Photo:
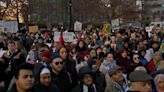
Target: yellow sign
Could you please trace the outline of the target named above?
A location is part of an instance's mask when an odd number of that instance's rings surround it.
[[[103,25],[103,30],[105,35],[109,35],[111,31],[111,25],[108,23],[107,23]]]
[[[34,33],[38,32],[38,26],[29,26],[29,32]]]

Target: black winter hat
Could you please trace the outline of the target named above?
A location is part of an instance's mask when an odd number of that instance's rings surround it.
[[[84,78],[82,77],[86,74],[89,74],[93,75],[93,73],[90,67],[86,66],[85,66],[81,68],[80,67],[79,73],[79,77],[82,78]]]

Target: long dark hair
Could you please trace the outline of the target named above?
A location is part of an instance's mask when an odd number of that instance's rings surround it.
[[[76,51],[84,51],[86,48],[86,44],[83,40],[79,40],[81,41],[78,41],[76,49],[78,50]],[[79,45],[80,42],[83,42],[84,45],[83,48],[80,48]]]

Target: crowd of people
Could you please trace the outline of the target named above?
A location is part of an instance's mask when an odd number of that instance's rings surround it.
[[[108,35],[104,34],[103,30],[97,29],[85,30],[78,32],[74,32],[74,40],[71,42],[64,42],[62,37],[62,33],[66,31],[60,29],[61,35],[59,41],[54,41],[54,32],[50,31],[33,33],[25,32],[27,33],[0,33],[0,47],[2,55],[0,57],[0,92],[164,92],[164,30],[160,29],[153,29],[151,33],[147,33],[144,29],[136,28],[132,29],[128,28],[113,31]]]

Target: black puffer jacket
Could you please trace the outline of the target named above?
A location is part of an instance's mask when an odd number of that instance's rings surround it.
[[[54,84],[50,84],[50,86],[46,87],[42,85],[39,85],[39,84],[35,86],[35,92],[59,92],[59,91],[56,85]]]
[[[66,72],[62,71],[57,75],[54,73],[52,73],[52,81],[55,85],[56,83],[56,85],[58,88],[60,92],[70,92],[71,90],[71,84],[70,77]]]

